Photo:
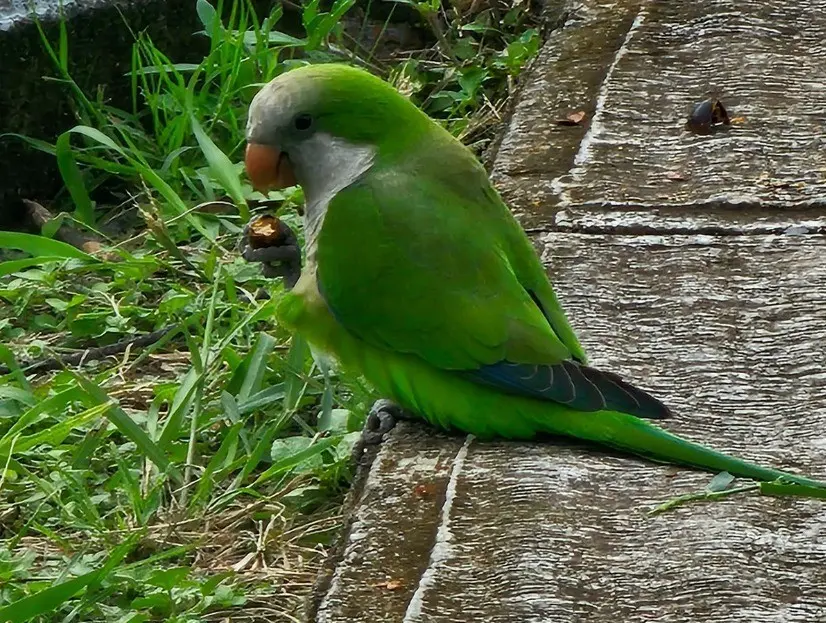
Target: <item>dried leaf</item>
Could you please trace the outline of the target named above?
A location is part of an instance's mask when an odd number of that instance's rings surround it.
[[[587,118],[587,114],[583,111],[579,111],[568,114],[565,119],[560,119],[556,120],[556,125],[569,126],[574,126],[581,125],[583,121]]]
[[[102,246],[100,242],[94,241],[85,241],[81,246],[82,250],[90,254],[96,254],[101,250]]]
[[[422,497],[429,495],[433,492],[434,486],[430,483],[420,483],[414,487],[413,492],[416,496]]]
[[[250,552],[241,559],[230,567],[237,573],[244,570],[249,567],[251,563],[253,563],[257,555],[257,552]]]
[[[714,98],[709,98],[695,105],[689,118],[686,124],[687,129],[697,134],[711,134],[722,125],[730,125],[731,122],[726,109],[721,100]]]

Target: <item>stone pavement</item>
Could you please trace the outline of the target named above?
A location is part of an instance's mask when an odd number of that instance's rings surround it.
[[[540,248],[561,299],[595,365],[615,371],[664,399],[678,415],[664,424],[670,430],[750,459],[826,479],[826,149],[826,0],[791,4],[779,0],[583,1],[573,6],[563,29],[553,32],[527,78],[493,166],[493,178]],[[345,538],[319,583],[310,618],[323,623],[598,622],[826,622],[826,504],[818,501],[747,496],[681,507],[659,516],[646,513],[659,502],[704,488],[711,475],[604,452],[566,441],[539,443],[483,443],[405,423],[391,433],[353,490]],[[727,130],[700,137],[683,129],[689,111],[712,90],[738,120]],[[580,109],[589,115],[583,126],[559,126],[556,121]]]
[[[85,8],[102,4],[102,0],[34,0],[0,0],[0,31],[10,30],[15,24],[28,20],[32,13],[32,9],[41,18],[47,18],[60,12],[61,6],[64,10],[73,11],[76,7]]]

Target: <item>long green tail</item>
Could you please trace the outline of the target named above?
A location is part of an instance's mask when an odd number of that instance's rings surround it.
[[[632,415],[611,411],[583,413],[552,402],[510,395],[459,377],[452,373],[432,367],[419,358],[369,347],[339,329],[333,319],[329,317],[327,329],[316,341],[331,352],[336,352],[344,365],[362,374],[383,394],[409,410],[419,414],[434,426],[471,433],[480,438],[534,439],[538,432],[567,436],[598,443],[652,460],[698,468],[714,473],[725,471],[737,476],[762,481],[782,480],[792,483],[826,490],[826,483],[775,469],[764,467],[733,457],[679,437]]]
[[[689,466],[713,472],[725,471],[737,476],[762,481],[772,481],[781,479],[787,482],[806,486],[826,489],[826,483],[802,476],[758,465],[714,450],[705,446],[689,441],[633,416],[614,412],[602,412],[580,416],[573,426],[558,426],[573,423],[568,417],[561,422],[553,417],[537,423],[548,433],[561,433],[596,442],[625,452],[629,452],[652,460]]]

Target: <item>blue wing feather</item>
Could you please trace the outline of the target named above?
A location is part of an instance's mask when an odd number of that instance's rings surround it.
[[[503,361],[461,373],[467,378],[515,394],[561,403],[583,412],[593,412],[607,409],[650,419],[661,419],[670,416],[670,410],[657,399],[624,381],[616,374],[600,371],[572,360],[567,360],[555,365],[523,364]]]

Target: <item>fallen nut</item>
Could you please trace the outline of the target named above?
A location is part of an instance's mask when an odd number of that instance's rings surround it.
[[[687,129],[697,134],[711,134],[719,125],[730,125],[731,121],[723,104],[718,98],[710,98],[697,104],[692,111],[686,124]]]
[[[265,248],[280,245],[289,230],[285,224],[279,219],[270,215],[263,215],[251,222],[248,229],[248,237],[250,245],[253,249]]]

